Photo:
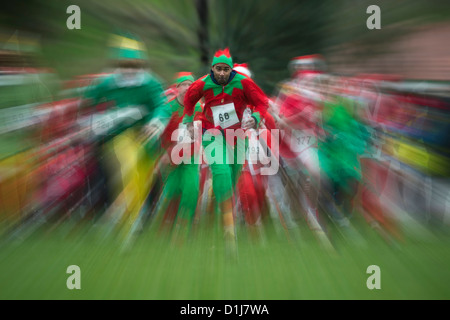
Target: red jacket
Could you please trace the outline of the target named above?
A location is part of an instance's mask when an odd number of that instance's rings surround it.
[[[248,105],[254,106],[253,115],[259,122],[263,117],[266,121],[266,125],[269,129],[276,128],[272,117],[267,117],[269,105],[267,96],[256,84],[253,80],[239,73],[232,71],[231,78],[227,85],[223,86],[216,83],[212,78],[212,74],[204,76],[194,82],[189,88],[185,96],[184,103],[186,115],[191,116],[194,111],[195,105],[203,97],[205,102],[204,108],[199,120],[202,120],[202,126],[204,130],[213,129],[224,129],[219,126],[214,124],[213,114],[211,108],[217,106],[230,103],[234,103],[236,112],[239,122],[225,129],[236,129],[241,128],[242,117],[245,109]]]

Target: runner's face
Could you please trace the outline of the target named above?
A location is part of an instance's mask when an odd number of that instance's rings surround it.
[[[135,79],[138,74],[142,69],[143,65],[144,65],[142,61],[135,59],[123,59],[125,60],[120,60],[118,63],[118,71],[120,72],[124,79],[132,80]]]
[[[138,70],[133,68],[120,68],[119,70],[123,77],[123,78],[128,79],[135,79],[135,78],[137,75]]]
[[[178,96],[179,101],[183,102],[184,100],[185,95],[189,87],[193,82],[189,80],[183,82],[177,86],[178,93],[177,98]]]
[[[230,76],[232,69],[231,67],[226,64],[222,63],[216,63],[212,68],[214,75],[215,78],[220,85],[226,85]]]

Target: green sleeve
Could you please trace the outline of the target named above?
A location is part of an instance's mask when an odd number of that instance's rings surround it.
[[[78,109],[79,115],[85,109],[95,106],[102,102],[102,98],[105,97],[110,82],[111,76],[95,78],[83,92],[82,95],[84,101],[80,106],[79,111]]]
[[[167,99],[164,93],[163,87],[159,81],[153,78],[149,84],[149,96],[153,111],[151,117],[148,121],[150,121],[155,118],[160,120],[166,126],[171,117],[172,113],[171,106],[167,103]]]
[[[95,79],[88,87],[84,92],[83,97],[88,100],[91,105],[99,104],[99,100],[101,95],[104,90],[106,79],[102,78],[98,78],[100,79]]]
[[[260,112],[253,112],[251,116],[255,119],[256,123],[256,126],[258,126],[261,120],[261,117]]]
[[[193,114],[191,116],[185,115],[182,122],[183,124],[188,123],[192,123],[194,120],[196,113],[200,112],[201,114],[202,110],[200,103],[197,103],[195,106],[195,108]]]

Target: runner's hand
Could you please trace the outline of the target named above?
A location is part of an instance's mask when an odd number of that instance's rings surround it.
[[[250,117],[250,118],[242,123],[242,129],[246,130],[248,129],[252,129],[250,128],[256,129],[256,122],[254,118],[252,117]]]
[[[158,137],[162,132],[163,130],[163,124],[159,121],[152,121],[143,128],[144,134],[148,140],[151,140]]]

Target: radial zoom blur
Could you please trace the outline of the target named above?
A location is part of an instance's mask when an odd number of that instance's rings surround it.
[[[166,85],[148,65],[149,55],[141,39],[129,34],[115,34],[110,37],[106,66],[102,71],[61,80],[53,70],[39,66],[34,61],[33,40],[23,40],[19,50],[15,38],[6,39],[0,52],[0,201],[1,237],[7,241],[25,239],[38,230],[53,231],[65,225],[71,229],[96,226],[97,232],[110,232],[127,248],[140,236],[150,232],[167,237],[168,242],[181,245],[208,230],[218,230],[230,255],[238,255],[237,247],[242,236],[256,243],[264,243],[270,231],[278,237],[291,239],[298,230],[306,230],[327,250],[334,251],[336,234],[350,243],[362,244],[367,240],[360,228],[372,227],[388,245],[401,245],[406,236],[414,235],[417,230],[448,231],[450,220],[449,158],[450,154],[450,81],[413,80],[401,74],[356,72],[350,73],[335,72],[324,56],[314,53],[293,57],[284,64],[291,77],[277,80],[274,92],[267,94],[256,83],[265,75],[252,70],[252,62],[236,61],[231,50],[224,48],[212,55],[207,74],[195,75],[189,65],[177,71]]]

